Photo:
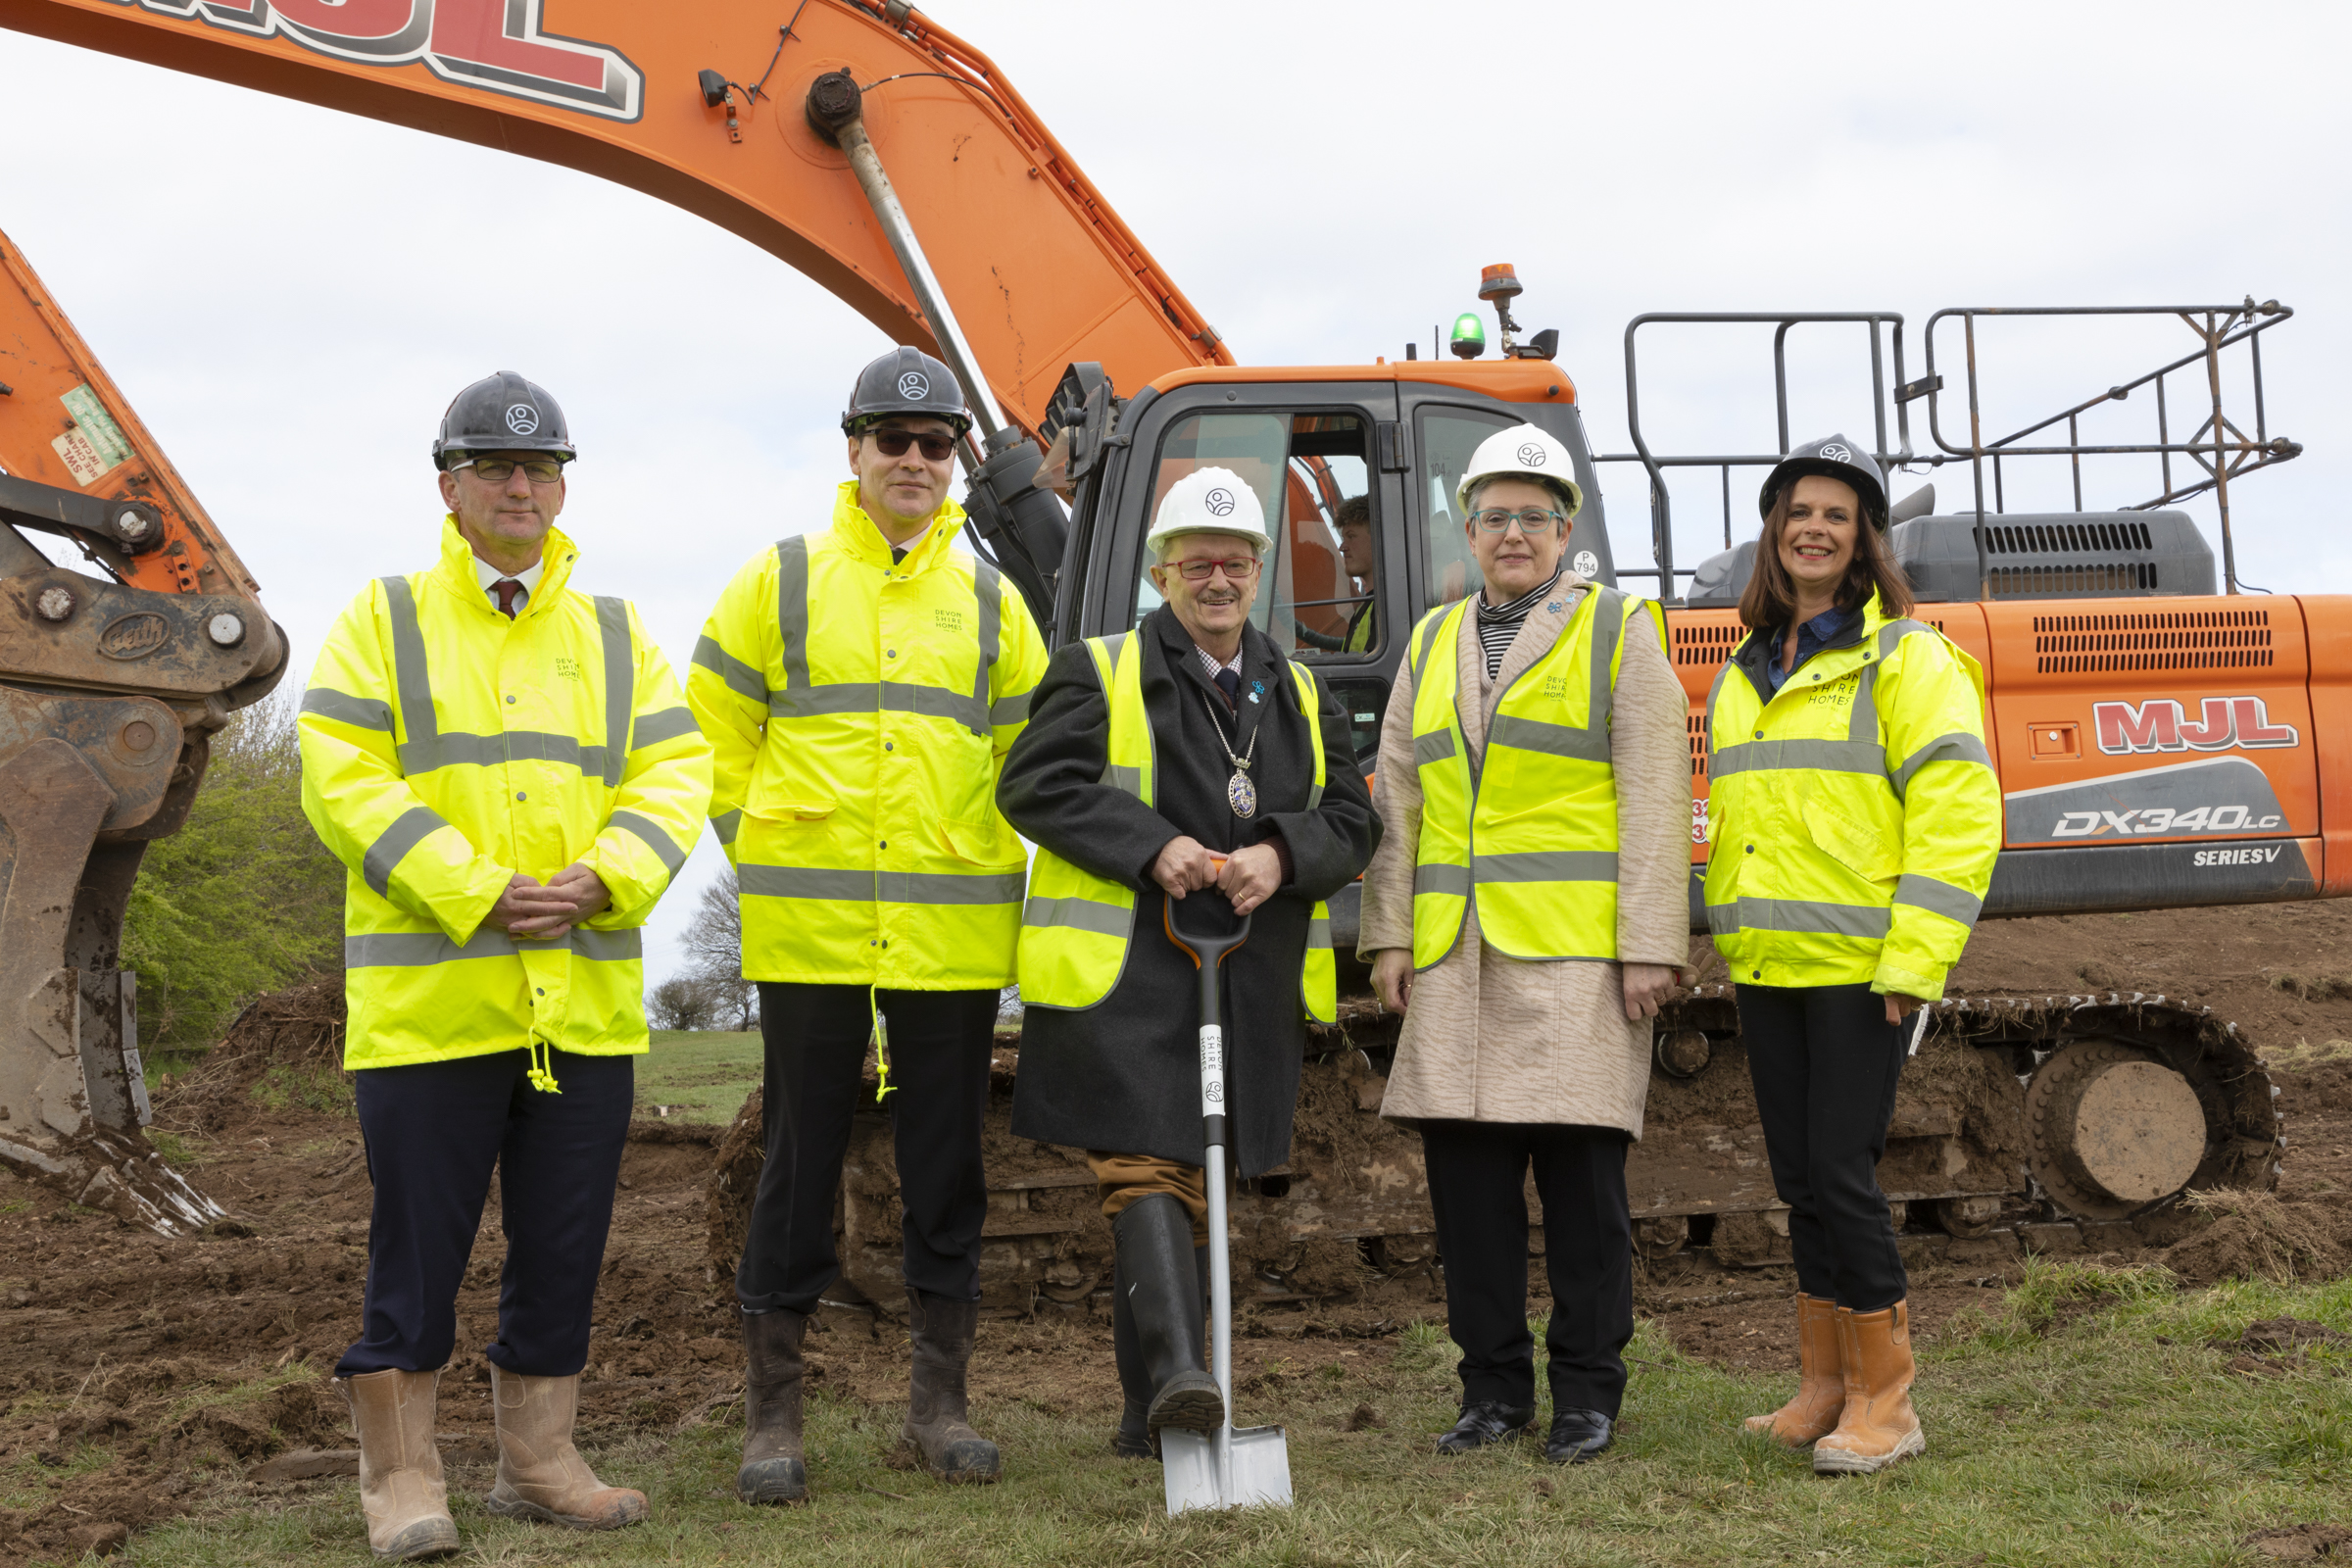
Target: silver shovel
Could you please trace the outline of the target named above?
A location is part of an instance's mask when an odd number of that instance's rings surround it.
[[[1242,916],[1237,932],[1225,937],[1199,937],[1178,931],[1173,918],[1174,899],[1163,900],[1163,923],[1172,942],[1192,956],[1200,973],[1200,1051],[1204,1137],[1213,1372],[1224,1405],[1224,1421],[1213,1434],[1168,1428],[1159,1431],[1167,1511],[1171,1516],[1190,1509],[1265,1505],[1290,1506],[1293,1494],[1284,1429],[1279,1425],[1237,1430],[1232,1423],[1231,1328],[1231,1272],[1225,1172],[1226,1111],[1223,1030],[1221,1026],[1218,970],[1225,957],[1247,940],[1250,918]]]

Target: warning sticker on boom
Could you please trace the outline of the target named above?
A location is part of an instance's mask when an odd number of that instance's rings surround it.
[[[60,398],[74,421],[74,427],[51,442],[77,484],[85,487],[133,455],[120,428],[86,382]]]

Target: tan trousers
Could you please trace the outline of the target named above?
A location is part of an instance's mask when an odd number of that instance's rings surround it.
[[[1131,1203],[1152,1194],[1164,1193],[1181,1200],[1192,1220],[1195,1246],[1205,1246],[1208,1240],[1204,1173],[1200,1167],[1154,1157],[1088,1150],[1087,1158],[1097,1181],[1102,1213],[1111,1221]]]

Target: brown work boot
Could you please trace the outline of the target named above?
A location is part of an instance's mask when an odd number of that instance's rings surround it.
[[[1815,1443],[1813,1464],[1816,1474],[1870,1474],[1926,1449],[1925,1437],[1908,1394],[1916,1372],[1907,1326],[1907,1302],[1899,1301],[1890,1307],[1867,1314],[1838,1309],[1845,1398],[1842,1416],[1835,1431]]]
[[[1001,1462],[997,1446],[977,1434],[967,1423],[966,1372],[976,1334],[979,1302],[956,1301],[908,1288],[909,1327],[913,1348],[909,1406],[902,1436],[921,1449],[926,1469],[935,1477],[953,1483],[988,1483],[999,1478]]]
[[[1832,1433],[1838,1425],[1846,1399],[1838,1328],[1838,1311],[1834,1301],[1798,1294],[1800,1383],[1796,1396],[1772,1414],[1747,1417],[1742,1425],[1747,1433],[1769,1437],[1791,1447],[1803,1447]]]
[[[650,1512],[646,1498],[638,1491],[605,1487],[571,1443],[578,1395],[579,1377],[524,1377],[492,1365],[493,1400],[500,1457],[496,1485],[484,1501],[491,1514],[552,1522],[582,1530],[613,1530],[645,1519]]]
[[[804,1368],[802,1346],[807,1314],[780,1308],[742,1315],[746,1362],[746,1433],[736,1484],[737,1497],[749,1504],[799,1504],[808,1500],[802,1442]]]
[[[370,1549],[379,1559],[406,1560],[445,1555],[461,1549],[461,1537],[448,1511],[442,1466],[433,1439],[437,1373],[385,1370],[336,1380],[349,1404],[361,1450],[361,1495]]]

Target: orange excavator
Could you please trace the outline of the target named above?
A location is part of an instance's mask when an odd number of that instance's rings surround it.
[[[1279,526],[1258,614],[1348,702],[1369,758],[1406,627],[1426,609],[1478,588],[1451,497],[1473,448],[1495,429],[1533,420],[1568,446],[1590,501],[1568,544],[1578,569],[1604,582],[1643,579],[1668,602],[1672,655],[1692,700],[1693,866],[1704,863],[1703,697],[1740,634],[1732,608],[1750,562],[1732,538],[1731,476],[1788,448],[1787,370],[1776,370],[1782,428],[1770,453],[1665,454],[1640,427],[1637,343],[1665,324],[1770,324],[1778,367],[1791,330],[1825,320],[1865,328],[1881,464],[1965,469],[1971,505],[1937,514],[1930,488],[1899,503],[1895,542],[1932,619],[1988,671],[1987,732],[2007,802],[2007,835],[1987,916],[2330,897],[2352,888],[2352,798],[2346,795],[2352,599],[2237,592],[2228,486],[2300,450],[2267,433],[2259,389],[2261,336],[2292,316],[2274,304],[2169,309],[2198,334],[2197,350],[2008,436],[1985,430],[1977,339],[2010,312],[1959,310],[1927,322],[1925,374],[1909,379],[1899,315],[1639,318],[1625,337],[1631,454],[1594,453],[1553,334],[1516,326],[1512,269],[1489,268],[1479,289],[1500,331],[1493,356],[1474,315],[1441,347],[1366,364],[1244,368],[990,60],[901,0],[719,0],[669,9],[595,0],[0,0],[0,25],[577,168],[700,213],[818,280],[893,337],[945,359],[981,412],[967,454],[974,540],[1020,587],[1052,641],[1123,629],[1153,605],[1141,546],[1156,499],[1193,467],[1214,462],[1252,481]],[[113,948],[139,837],[170,830],[202,771],[204,732],[275,681],[284,652],[241,568],[12,250],[0,329],[0,808],[17,848],[0,940],[0,1158],[97,1200],[170,1174],[146,1154],[128,989]],[[2162,998],[1955,998],[1936,1007],[1904,1087],[1881,1180],[1916,1234],[1967,1239],[2026,1219],[2143,1226],[2188,1188],[2275,1182],[2279,1140],[2260,1060],[2226,1023]],[[1396,1026],[1363,1001],[1318,1037],[1292,1168],[1258,1179],[1234,1207],[1251,1270],[1265,1290],[1309,1292],[1316,1259],[1401,1269],[1429,1255],[1418,1150],[1374,1115]],[[1704,1243],[1736,1262],[1785,1250],[1729,991],[1702,991],[1660,1019],[1647,1132],[1628,1172],[1645,1253]],[[998,1137],[984,1285],[997,1301],[1093,1291],[1107,1244],[1084,1223],[1085,1168]],[[2149,457],[2163,482],[2137,506],[2031,515],[2003,511],[2007,476],[2022,463]],[[888,1300],[897,1248],[886,1137],[860,1136],[844,1195],[849,1277]],[[1641,466],[1651,484],[1654,564],[1617,567],[1594,476],[1609,462]],[[1675,566],[1670,474],[1713,469],[1724,482],[1725,551],[1690,568]],[[2158,418],[2155,441],[2086,445],[2080,426],[2135,395]],[[73,539],[107,576],[53,568],[11,531],[32,526]],[[2253,361],[2255,432],[2224,416],[2224,359]],[[2209,488],[2222,505],[2224,568],[2174,504]],[[184,1185],[117,1209],[167,1226],[202,1211]],[[142,732],[172,783],[148,797],[121,749]]]

